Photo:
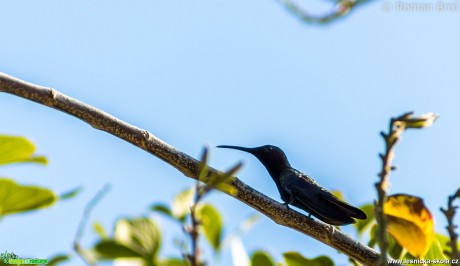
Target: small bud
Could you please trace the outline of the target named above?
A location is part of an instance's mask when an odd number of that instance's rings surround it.
[[[404,121],[406,128],[423,128],[431,126],[436,120],[438,117],[439,116],[434,113],[428,113],[418,117],[412,118],[405,120]]]

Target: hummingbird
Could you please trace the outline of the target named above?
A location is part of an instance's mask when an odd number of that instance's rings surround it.
[[[272,145],[268,145],[252,148],[248,148],[236,146],[221,145],[217,148],[225,148],[239,150],[252,154],[263,164],[274,181],[282,199],[287,208],[291,205],[303,210],[309,214],[309,218],[312,215],[324,222],[331,225],[344,225],[356,223],[355,219],[366,219],[367,217],[363,211],[343,201],[324,188],[309,176],[293,168],[290,164],[284,152],[278,147]]]

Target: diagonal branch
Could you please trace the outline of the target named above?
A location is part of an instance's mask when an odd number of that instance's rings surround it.
[[[47,106],[69,114],[87,123],[93,127],[111,134],[128,142],[148,152],[164,161],[175,168],[186,176],[196,180],[200,169],[200,162],[194,158],[176,149],[145,130],[136,127],[118,119],[109,114],[63,94],[53,89],[29,83],[0,72],[0,92],[6,92]],[[283,205],[275,201],[235,178],[232,183],[236,193],[226,193],[262,213],[276,223],[293,229],[311,237],[343,253],[365,265],[378,265],[380,253],[355,241],[338,230],[334,230],[332,226],[313,220],[293,210],[289,210]],[[220,172],[210,167],[208,174],[215,174]]]

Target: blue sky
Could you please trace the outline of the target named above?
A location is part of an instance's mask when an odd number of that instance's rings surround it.
[[[438,231],[444,230],[445,221],[438,209],[446,204],[446,196],[459,188],[460,112],[459,97],[460,39],[460,12],[431,12],[382,11],[382,2],[374,2],[359,8],[344,19],[326,26],[304,25],[275,1],[96,1],[49,1],[33,2],[20,0],[2,2],[0,57],[0,70],[27,81],[54,88],[68,95],[95,106],[150,132],[188,154],[198,156],[204,145],[214,146],[222,144],[248,146],[277,145],[284,149],[293,166],[310,175],[327,188],[341,190],[354,206],[371,202],[376,194],[373,187],[380,164],[377,154],[384,148],[378,131],[386,129],[390,117],[413,110],[418,113],[435,112],[441,116],[432,128],[407,132],[396,150],[395,163],[399,168],[391,177],[391,193],[403,192],[423,197],[435,217]],[[40,154],[46,155],[51,163],[47,166],[25,165],[2,167],[0,175],[14,178],[20,182],[48,187],[59,193],[80,185],[85,189],[78,197],[42,211],[8,217],[1,221],[1,249],[44,258],[58,252],[68,252],[85,205],[106,182],[113,188],[92,213],[90,222],[99,221],[109,230],[117,218],[147,214],[150,203],[170,201],[174,194],[193,183],[165,163],[133,146],[92,128],[70,116],[10,95],[0,94],[2,134],[23,135],[34,141]],[[330,248],[263,217],[254,229],[242,238],[249,252],[263,247],[279,260],[282,252],[296,250],[309,257],[325,254],[334,257],[339,266],[346,264],[346,258]],[[236,151],[211,149],[211,165],[222,170],[242,159],[246,163],[238,176],[245,182],[278,201],[280,196],[262,165],[250,156]],[[208,198],[223,212],[227,233],[255,211],[227,196],[216,193]],[[179,255],[171,240],[181,233],[165,220],[159,219],[165,238],[164,255]],[[88,248],[97,238],[89,227],[82,242]],[[221,265],[231,265],[228,251],[222,259]],[[68,265],[80,265],[80,261],[76,258]]]

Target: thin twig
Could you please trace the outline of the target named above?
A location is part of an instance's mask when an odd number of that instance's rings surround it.
[[[448,224],[446,227],[450,237],[450,241],[446,244],[451,247],[451,252],[445,251],[445,252],[452,260],[456,259],[459,260],[460,258],[460,254],[457,245],[458,238],[458,234],[454,230],[458,227],[454,224],[453,219],[455,215],[455,211],[458,207],[459,206],[454,206],[453,203],[456,198],[460,198],[460,189],[458,189],[455,194],[452,195],[448,197],[448,206],[447,210],[441,207],[440,210],[443,212],[447,219]],[[458,263],[452,263],[452,265],[456,264]]]
[[[109,184],[106,184],[88,203],[85,208],[76,233],[74,240],[74,249],[80,257],[86,264],[91,266],[95,265],[95,261],[89,256],[86,253],[79,243],[83,235],[89,217],[92,210],[99,202],[108,191],[110,188]]]
[[[404,130],[404,128],[400,126],[395,125],[398,120],[393,117],[390,122],[388,135],[381,131],[382,138],[383,136],[385,143],[385,150],[384,154],[379,154],[382,161],[382,168],[379,174],[380,180],[375,184],[377,191],[378,195],[378,199],[376,203],[376,219],[378,223],[378,233],[379,245],[381,253],[381,260],[380,265],[387,265],[387,256],[388,242],[386,229],[387,225],[387,221],[386,216],[384,213],[384,204],[386,200],[386,195],[388,190],[389,180],[389,176],[390,172],[394,169],[392,166],[392,160],[394,156],[393,148],[399,139],[400,135]]]
[[[156,137],[149,132],[133,126],[89,105],[67,96],[55,90],[26,82],[0,72],[0,92],[5,92],[42,104],[69,114],[80,119],[95,128],[109,133],[138,147],[161,159],[178,170],[186,176],[196,180],[200,170],[199,161],[180,151]],[[228,193],[228,194],[262,213],[279,225],[286,226],[313,238],[343,253],[365,265],[377,265],[380,255],[377,251],[354,240],[338,230],[331,234],[331,226],[309,218],[294,210],[288,209],[282,204],[268,197],[235,178],[232,183],[236,193]],[[221,172],[209,167],[208,174],[217,174]]]
[[[418,117],[412,117],[413,113],[411,111],[396,118],[391,118],[388,130],[389,133],[381,132],[381,136],[384,138],[385,144],[385,152],[379,155],[382,161],[382,167],[381,172],[377,175],[381,178],[379,180],[375,185],[378,195],[378,199],[375,205],[375,216],[378,223],[378,230],[377,234],[381,253],[381,259],[378,265],[388,265],[387,256],[388,243],[387,234],[387,219],[384,210],[384,203],[386,202],[389,183],[389,176],[391,172],[397,168],[391,164],[394,157],[394,148],[396,144],[400,139],[402,134],[406,129],[413,128],[421,128],[431,126],[433,122],[437,119],[437,115],[431,113]]]
[[[198,245],[199,233],[199,229],[200,223],[197,217],[197,211],[198,205],[202,197],[202,193],[201,192],[202,190],[199,181],[196,182],[195,191],[194,202],[190,209],[191,226],[188,231],[191,241],[191,252],[189,256],[189,259],[192,266],[198,266],[199,260],[199,253],[200,253]]]
[[[336,20],[340,18],[349,13],[356,4],[356,2],[352,0],[344,0],[340,1],[335,5],[333,9],[326,13],[319,15],[315,15],[309,12],[303,8],[295,2],[291,0],[277,0],[282,4],[294,15],[300,19],[304,22],[308,23],[312,23],[325,24]]]
[[[349,14],[353,10],[362,5],[373,1],[375,0],[347,0],[329,1],[335,6],[328,11],[321,14],[314,14],[299,4],[300,1],[292,0],[276,0],[279,2],[291,13],[298,18],[303,22],[313,24],[322,24],[324,25],[336,21],[341,18]]]

